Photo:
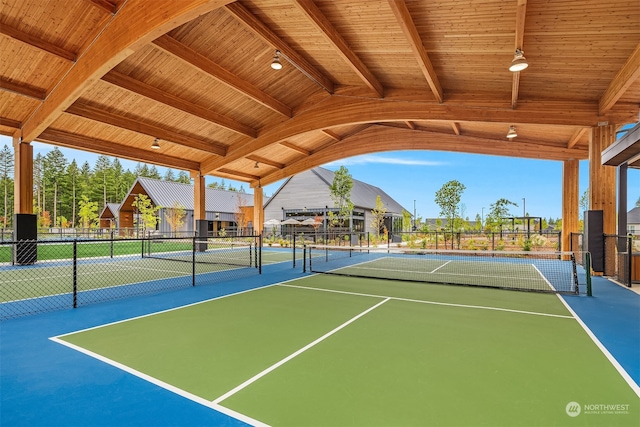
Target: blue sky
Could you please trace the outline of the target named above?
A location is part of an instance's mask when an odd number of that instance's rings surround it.
[[[439,217],[439,208],[434,201],[436,191],[449,180],[458,180],[467,187],[461,198],[468,216],[472,221],[477,214],[487,214],[492,203],[501,198],[517,203],[519,207],[512,207],[511,213],[520,216],[523,212],[523,197],[525,201],[527,213],[532,216],[561,218],[562,198],[562,162],[431,151],[402,151],[358,156],[325,165],[329,170],[336,170],[342,165],[347,167],[353,178],[379,187],[396,200],[406,209],[413,213],[415,200],[415,213],[423,218]],[[628,175],[628,200],[629,208],[633,207],[640,196],[640,170],[630,169]],[[70,149],[60,148],[69,162],[74,158],[81,165],[86,159],[92,167],[99,155]],[[588,186],[588,161],[580,161],[580,196]],[[34,153],[46,154],[53,146],[34,142]],[[265,187],[265,195],[271,195],[282,185],[282,181]],[[230,183],[239,188],[242,184],[248,193],[252,192],[248,184],[225,179],[225,183]],[[0,147],[6,144],[11,148],[11,139],[0,135]],[[133,170],[137,162],[121,160],[124,167]],[[207,177],[207,183],[215,181],[221,182],[221,178]],[[161,174],[166,170],[158,167]]]

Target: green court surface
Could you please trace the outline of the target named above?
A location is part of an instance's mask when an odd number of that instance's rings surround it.
[[[233,295],[62,336],[53,339],[208,406],[219,405],[241,414],[254,424],[298,426],[397,426],[636,425],[640,415],[639,396],[601,351],[556,295],[328,276],[320,275]],[[617,412],[571,417],[571,403],[616,404]]]

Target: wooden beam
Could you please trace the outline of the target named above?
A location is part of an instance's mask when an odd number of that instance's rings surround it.
[[[117,11],[117,6],[109,1],[107,0],[89,0],[91,4],[92,4],[98,8],[112,15],[114,15]]]
[[[285,168],[261,177],[261,185],[267,185],[309,169],[329,162],[361,154],[401,150],[429,150],[485,154],[513,157],[554,160],[583,159],[588,156],[588,151],[583,149],[569,149],[558,147],[541,146],[534,143],[526,142],[515,144],[505,140],[453,135],[449,133],[424,131],[416,131],[400,128],[386,127],[374,125],[362,132],[326,147],[286,166]]]
[[[28,142],[33,140],[45,129],[88,88],[110,70],[137,50],[159,36],[201,15],[226,4],[230,0],[184,0],[172,2],[155,2],[151,8],[148,1],[140,0],[127,0],[113,17],[66,74],[56,84],[40,107],[34,112],[24,124],[23,139]]]
[[[384,89],[382,85],[373,74],[347,44],[347,43],[315,4],[312,0],[294,0],[294,2],[299,8],[323,34],[340,55],[357,75],[362,79],[364,83],[380,97],[384,97]]]
[[[308,109],[289,120],[282,122],[263,132],[255,140],[242,144],[237,144],[229,148],[224,158],[203,160],[203,172],[208,173],[230,162],[247,156],[274,143],[279,143],[300,134],[345,125],[391,121],[469,121],[501,123],[521,123],[574,126],[591,126],[604,119],[597,114],[596,107],[593,103],[570,102],[532,101],[522,102],[518,110],[512,110],[508,105],[501,108],[479,108],[448,100],[446,104],[380,99],[370,99],[343,97],[334,95]],[[626,114],[637,117],[640,107],[634,104]]]
[[[456,136],[457,135],[461,135],[461,131],[459,123],[455,122],[451,122],[451,126]]]
[[[280,169],[284,168],[285,165],[281,163],[270,160],[260,156],[254,155],[252,155],[247,157],[247,159],[263,164],[267,165]]]
[[[0,27],[0,34],[4,35],[36,48],[65,60],[72,62],[76,62],[76,53],[59,47],[51,43],[34,36],[25,33],[15,28],[3,23]]]
[[[1,117],[0,118],[0,125],[3,126],[9,127],[15,129],[21,129],[23,124],[19,121],[7,118]]]
[[[389,0],[389,4],[408,42],[421,70],[427,81],[437,101],[441,103],[444,101],[443,91],[436,72],[429,58],[421,38],[405,3],[404,0]]]
[[[600,99],[599,102],[599,113],[604,114],[612,108],[626,91],[640,76],[640,42],[633,52],[611,82]]]
[[[320,132],[327,136],[331,139],[335,141],[340,141],[342,138],[334,132],[328,129],[324,129]]]
[[[169,142],[184,146],[211,154],[215,154],[222,157],[226,152],[226,148],[212,141],[206,141],[199,137],[192,137],[179,132],[160,127],[154,124],[146,123],[137,118],[131,118],[107,112],[91,106],[77,103],[68,108],[66,112],[75,115],[131,131],[143,134]]]
[[[23,84],[19,84],[0,78],[0,89],[20,95],[41,101],[45,99],[46,95],[46,91],[42,89],[36,88]]]
[[[152,164],[184,170],[199,170],[199,163],[167,155],[153,151],[148,151],[139,149],[129,146],[76,134],[49,128],[39,136],[38,141],[49,143],[75,149],[126,159],[137,161],[141,161]]]
[[[229,175],[230,176],[234,179],[242,181],[245,180],[256,180],[260,179],[260,176],[241,172],[232,170],[227,168],[222,168],[217,171],[217,173]]]
[[[408,128],[414,130],[416,129],[416,126],[414,122],[410,121],[404,121]]]
[[[174,108],[178,109],[187,113],[204,119],[214,124],[234,132],[253,138],[257,137],[257,131],[249,126],[244,125],[224,115],[212,111],[204,107],[192,103],[177,96],[164,91],[116,71],[112,71],[103,76],[102,80],[137,94]]]
[[[519,49],[523,50],[524,31],[526,18],[526,12],[527,0],[517,0],[516,18],[515,39],[515,43],[514,50]],[[519,92],[520,72],[514,72],[512,78],[512,109],[516,109],[518,100]]]
[[[586,128],[581,128],[577,130],[574,133],[569,141],[567,145],[567,148],[573,148],[582,137],[582,136],[590,129],[585,127]]]
[[[310,151],[286,141],[280,141],[279,144],[292,150],[302,154],[306,156],[310,155],[311,153]]]
[[[238,2],[234,2],[224,8],[243,24],[275,49],[279,50],[282,56],[298,70],[323,89],[330,94],[334,94],[334,85],[332,81],[311,64],[301,55],[297,51],[292,48],[279,37],[259,19],[254,15],[244,6]]]
[[[237,76],[219,65],[168,35],[164,35],[153,41],[153,44],[167,53],[191,66],[208,74],[212,77],[273,111],[288,117],[292,117],[292,109],[286,105],[261,90],[247,81],[241,79]]]

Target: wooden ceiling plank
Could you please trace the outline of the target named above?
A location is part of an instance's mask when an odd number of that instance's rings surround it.
[[[459,123],[455,122],[451,122],[451,126],[455,135],[461,135],[461,131]]]
[[[523,50],[524,30],[525,28],[526,14],[527,0],[517,0],[516,18],[515,39],[515,43],[514,54],[516,49],[520,49]],[[511,103],[512,109],[516,109],[519,95],[520,72],[513,72],[512,81],[512,99]]]
[[[41,89],[37,88],[30,87],[22,84],[18,84],[4,79],[0,78],[0,89],[10,92],[15,93],[19,95],[42,101],[46,98],[46,91]]]
[[[281,169],[285,167],[285,165],[281,163],[273,161],[263,157],[255,155],[252,155],[247,157],[247,159],[263,164],[271,166],[276,168]]]
[[[633,52],[611,82],[600,99],[599,102],[599,110],[601,114],[606,114],[617,102],[620,98],[633,83],[640,78],[640,42]]]
[[[117,11],[117,6],[109,1],[107,0],[89,0],[91,4],[108,13],[114,15]]]
[[[25,121],[22,131],[23,142],[31,142],[45,129],[88,88],[110,70],[145,44],[176,27],[201,15],[226,4],[230,0],[184,0],[173,2],[155,2],[152,8],[149,3],[143,0],[128,0],[109,21],[93,42],[87,48],[70,69],[55,86],[41,106]]]
[[[279,144],[292,150],[302,154],[306,156],[310,155],[311,153],[310,151],[286,141],[280,141]]]
[[[580,128],[573,134],[567,145],[567,148],[571,149],[572,148],[577,144],[582,137],[589,129],[590,128]]]
[[[103,76],[102,80],[137,94],[174,108],[178,109],[187,113],[204,119],[212,123],[234,132],[253,138],[257,137],[257,131],[249,126],[244,125],[228,117],[187,101],[175,95],[166,92],[114,70]]]
[[[242,79],[175,39],[167,35],[164,35],[153,41],[153,44],[172,56],[208,74],[219,81],[266,107],[274,111],[287,117],[292,117],[292,109],[283,103],[264,92],[252,84]]]
[[[71,62],[76,62],[76,53],[59,47],[51,43],[23,32],[6,24],[2,24],[0,27],[0,33],[31,46],[53,55]]]
[[[299,8],[323,34],[341,56],[351,68],[363,81],[370,89],[377,93],[379,97],[384,97],[384,89],[382,85],[373,74],[347,44],[346,42],[312,0],[293,0]]]
[[[76,103],[68,108],[66,112],[75,115],[103,123],[120,128],[143,134],[169,142],[185,146],[211,154],[215,154],[222,157],[225,154],[226,148],[222,146],[185,135],[178,131],[174,131],[159,127],[155,125],[142,122],[140,119],[134,119],[110,113],[91,106]]]
[[[334,83],[306,60],[306,59],[279,37],[268,27],[239,2],[234,2],[225,7],[229,13],[275,49],[279,50],[282,56],[296,68],[324,90],[330,94],[334,94]]]
[[[408,42],[421,70],[429,85],[437,101],[441,103],[444,101],[443,90],[437,75],[424,46],[422,40],[404,0],[389,0],[389,4]]]
[[[54,129],[48,128],[38,137],[38,141],[50,143],[70,148],[82,150],[115,157],[137,161],[142,161],[153,164],[185,170],[199,170],[199,163],[180,158],[168,156],[164,154],[142,150],[132,147],[108,141],[98,139]]]
[[[488,150],[493,155],[553,160],[564,160],[572,158],[583,159],[588,158],[588,149],[568,149],[560,147],[541,146],[537,144],[528,142],[515,144],[505,140],[453,135],[449,133],[425,131],[414,131],[402,128],[384,127],[374,125],[369,129],[318,150],[309,156],[300,159],[287,165],[284,169],[276,171],[261,177],[261,185],[268,185],[290,176],[329,162],[361,154],[401,150],[429,150],[486,154]]]

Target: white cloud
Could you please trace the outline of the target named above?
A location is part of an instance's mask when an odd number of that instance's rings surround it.
[[[409,166],[442,166],[448,164],[445,162],[434,161],[415,159],[407,159],[394,157],[390,157],[370,155],[361,155],[363,156],[358,156],[340,160],[326,164],[325,166],[330,168],[333,167],[353,165],[374,164],[404,165]]]

